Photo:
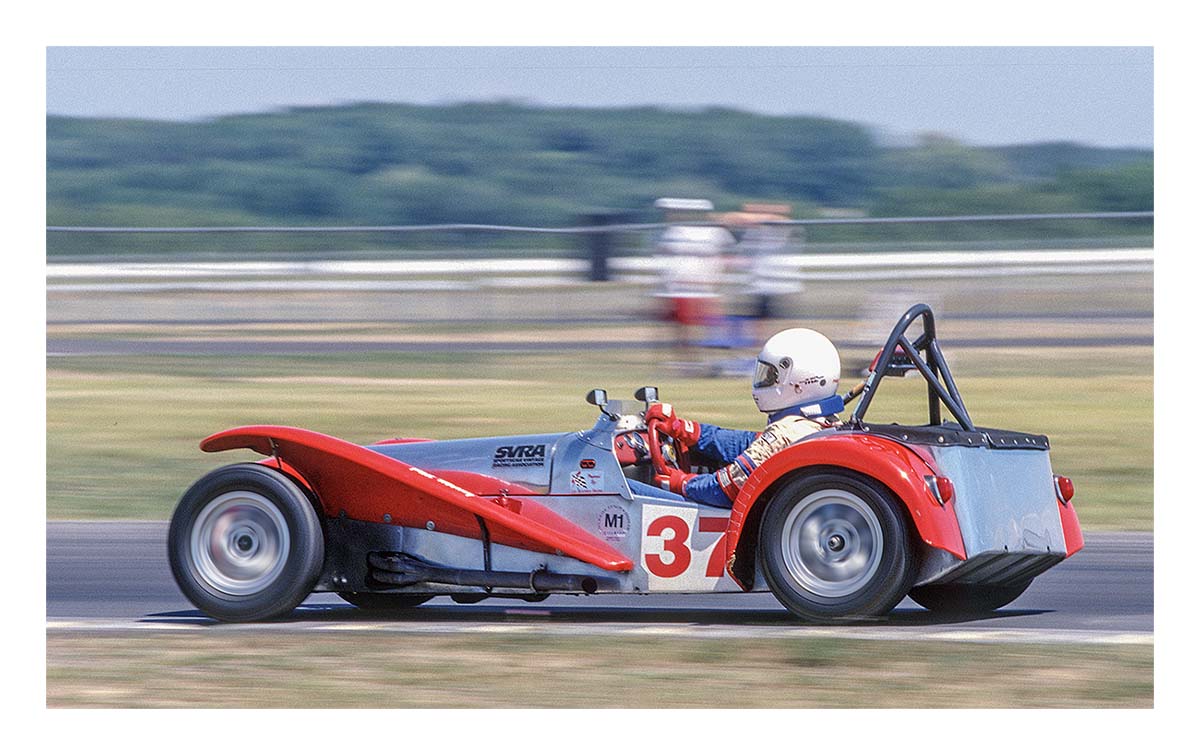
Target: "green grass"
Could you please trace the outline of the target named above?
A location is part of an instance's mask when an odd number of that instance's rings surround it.
[[[445,438],[578,429],[592,425],[596,411],[582,400],[589,387],[605,386],[613,397],[629,396],[638,385],[653,384],[687,416],[732,427],[761,427],[744,378],[705,379],[666,375],[653,354],[616,350],[584,354],[491,355],[370,353],[312,357],[78,357],[49,359],[47,373],[47,513],[54,519],[167,518],[185,487],[207,470],[231,461],[256,458],[247,451],[210,456],[199,451],[198,440],[225,427],[257,423],[298,425],[363,443],[400,435]],[[1085,529],[1152,529],[1153,391],[1149,347],[999,352],[964,349],[950,356],[972,418],[980,425],[1044,433],[1051,437],[1053,466],[1076,481],[1078,509]],[[921,380],[887,381],[870,411],[873,421],[922,422],[925,403]],[[870,354],[844,353],[847,384],[854,365],[867,363]],[[337,338],[340,332],[326,328],[322,338]]]
[[[568,638],[509,634],[469,635],[375,634],[346,637],[306,634],[277,634],[268,629],[261,632],[90,634],[51,631],[47,637],[47,706],[52,707],[400,707],[637,708],[700,707],[769,708],[848,707],[883,708],[1148,708],[1153,706],[1153,648],[1149,646],[1104,646],[887,642],[817,638],[729,640],[590,636]]]

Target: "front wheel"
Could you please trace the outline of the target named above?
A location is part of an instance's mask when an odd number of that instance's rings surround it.
[[[303,491],[289,478],[277,471],[258,464],[237,464],[217,469],[197,481],[183,496],[172,517],[168,537],[168,557],[175,581],[191,603],[209,616],[226,621],[254,621],[278,617],[290,612],[308,596],[319,576],[324,560],[323,530],[315,508]]]
[[[989,613],[1016,600],[1031,585],[1031,580],[1013,585],[968,585],[964,584],[926,585],[912,588],[909,595],[915,602],[932,611],[948,615],[968,616]]]
[[[833,471],[805,475],[786,484],[769,500],[761,524],[759,547],[767,583],[783,605],[800,618],[818,622],[835,622],[886,614],[903,598],[913,583],[915,563],[906,522],[892,493],[871,479],[849,472]]]

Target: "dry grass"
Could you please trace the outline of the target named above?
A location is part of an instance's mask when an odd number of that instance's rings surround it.
[[[658,384],[664,397],[697,419],[735,427],[761,426],[743,377],[691,378],[668,374],[658,363],[661,357],[647,352],[616,350],[585,354],[474,355],[453,353],[411,355],[370,353],[326,356],[55,358],[47,371],[48,514],[52,518],[166,518],[188,484],[213,466],[249,457],[235,453],[214,457],[198,452],[198,440],[225,427],[257,423],[298,425],[363,443],[396,436],[448,438],[578,429],[592,425],[596,411],[581,399],[588,387],[605,386],[614,397],[629,396],[637,385]],[[1152,528],[1153,414],[1152,376],[1145,369],[1150,348],[998,351],[963,349],[950,356],[974,421],[984,425],[1049,434],[1055,469],[1074,478],[1084,528],[1145,529]],[[876,420],[924,422],[923,382],[911,379],[886,382],[869,415]],[[871,355],[844,353],[848,373]]]
[[[822,639],[720,641],[630,637],[552,638],[514,635],[462,636],[371,634],[350,637],[304,634],[280,635],[264,632],[103,635],[50,632],[47,641],[47,704],[52,707],[556,707],[732,707],[757,708],[860,707],[1006,708],[1149,707],[1153,706],[1153,649],[1148,646],[1102,647],[860,641]]]

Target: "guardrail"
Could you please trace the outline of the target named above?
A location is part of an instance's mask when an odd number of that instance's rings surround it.
[[[373,250],[362,255],[371,259],[347,259],[348,252],[340,252],[337,259],[230,261],[165,260],[152,262],[71,260],[47,265],[48,291],[281,290],[433,290],[558,285],[573,285],[583,280],[615,280],[635,284],[652,284],[666,263],[659,256],[619,254],[618,233],[659,231],[668,223],[616,223],[553,228],[476,224],[441,224],[394,226],[283,226],[131,227],[47,226],[47,233],[82,235],[283,234],[287,235],[449,233],[555,234],[582,237],[584,244],[577,256],[474,257],[459,259],[396,259]],[[942,278],[1037,274],[1138,272],[1153,269],[1150,249],[949,250],[800,253],[793,247],[772,255],[777,277],[796,281]],[[1073,220],[1152,220],[1153,211],[900,217],[815,218],[769,221],[771,225],[814,226],[1006,223]],[[717,225],[706,221],[689,225]]]
[[[57,233],[112,234],[288,234],[407,233],[450,232],[486,232],[569,235],[608,232],[662,230],[670,224],[660,223],[623,223],[562,227],[557,228],[479,224],[450,224],[359,226],[219,226],[197,227],[157,227],[47,226],[47,232]],[[1131,211],[1127,212],[1099,212],[941,216],[813,218],[765,221],[763,225],[806,226],[1019,222],[1062,220],[1122,220],[1153,219],[1154,211]],[[716,226],[718,222],[691,222],[670,225]]]
[[[48,292],[94,291],[129,292],[204,290],[374,290],[378,291],[465,290],[494,287],[579,285],[591,266],[587,260],[554,258],[486,259],[181,263],[82,263],[47,265]],[[777,258],[777,268],[790,271],[780,276],[798,281],[843,280],[890,280],[1058,274],[1104,274],[1150,272],[1153,268],[1153,250],[1147,249],[996,251],[982,252],[952,251],[901,253],[782,255]],[[615,280],[631,284],[653,286],[662,263],[655,257],[619,257],[609,260]]]

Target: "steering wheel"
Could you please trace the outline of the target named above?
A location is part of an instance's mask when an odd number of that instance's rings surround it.
[[[689,448],[679,440],[661,432],[660,427],[665,424],[663,420],[657,419],[652,419],[646,423],[647,429],[647,437],[652,466],[656,474],[667,474],[667,470],[671,468],[687,471],[691,469],[690,460],[688,454]],[[671,441],[675,458],[671,460],[667,459],[662,451],[662,437],[666,437]]]

